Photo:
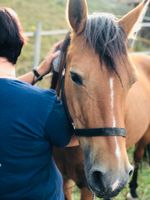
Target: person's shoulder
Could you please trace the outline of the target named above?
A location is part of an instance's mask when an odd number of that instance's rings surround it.
[[[26,90],[32,93],[41,94],[49,96],[56,96],[56,91],[51,89],[44,89],[40,88],[37,86],[32,86],[31,84],[18,80],[13,80],[13,84],[19,87],[24,90]]]
[[[23,94],[28,96],[28,98],[34,98],[41,100],[43,99],[44,100],[49,102],[50,101],[52,102],[53,101],[54,103],[57,98],[56,91],[51,89],[44,89],[40,88],[37,86],[32,86],[31,84],[18,80],[12,80],[8,83],[14,86],[15,89],[16,87],[17,92],[22,93],[23,93]]]

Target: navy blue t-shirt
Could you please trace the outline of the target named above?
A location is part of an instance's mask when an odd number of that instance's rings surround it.
[[[0,200],[63,200],[64,198],[62,186],[62,178],[58,170],[52,157],[52,146],[63,147],[70,141],[72,131],[68,123],[62,103],[57,97],[53,90],[43,90],[20,81],[0,78]]]

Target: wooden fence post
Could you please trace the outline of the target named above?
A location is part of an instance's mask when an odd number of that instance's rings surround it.
[[[39,65],[41,53],[41,36],[42,28],[42,24],[43,23],[39,22],[36,27],[36,30],[34,34],[35,39],[34,52],[34,53],[33,68],[35,68]]]

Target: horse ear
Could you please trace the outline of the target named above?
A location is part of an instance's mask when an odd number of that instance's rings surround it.
[[[124,16],[119,20],[119,24],[122,28],[123,27],[124,30],[127,36],[128,36],[134,27],[134,26],[138,21],[144,10],[145,7],[145,10],[147,6],[146,6],[147,4],[148,6],[149,0],[146,0],[142,1],[139,5]]]
[[[85,26],[87,19],[88,13],[88,9],[87,5],[86,0],[68,0],[67,12],[68,18],[69,23],[73,30],[78,34],[82,32],[85,27]]]

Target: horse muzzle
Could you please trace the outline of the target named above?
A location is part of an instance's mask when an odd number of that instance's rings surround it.
[[[133,171],[133,167],[129,164],[128,156],[126,151],[124,131],[125,129],[109,128],[105,128],[100,131],[101,137],[98,136],[91,139],[86,136],[84,137],[82,134],[83,140],[81,137],[80,140],[81,146],[83,151],[85,171],[87,182],[89,186],[92,191],[97,197],[106,199],[111,198],[117,195],[123,188],[127,183]],[[107,133],[106,138],[104,135]],[[117,138],[117,143],[116,141]]]
[[[87,179],[89,186],[92,191],[97,197],[107,199],[114,197],[120,192],[127,183],[129,179],[129,177],[132,173],[133,169],[130,165],[130,167],[128,170],[128,172],[122,172],[118,175],[110,171],[111,172],[104,172],[99,169],[94,169],[92,168],[89,173],[90,174]]]

